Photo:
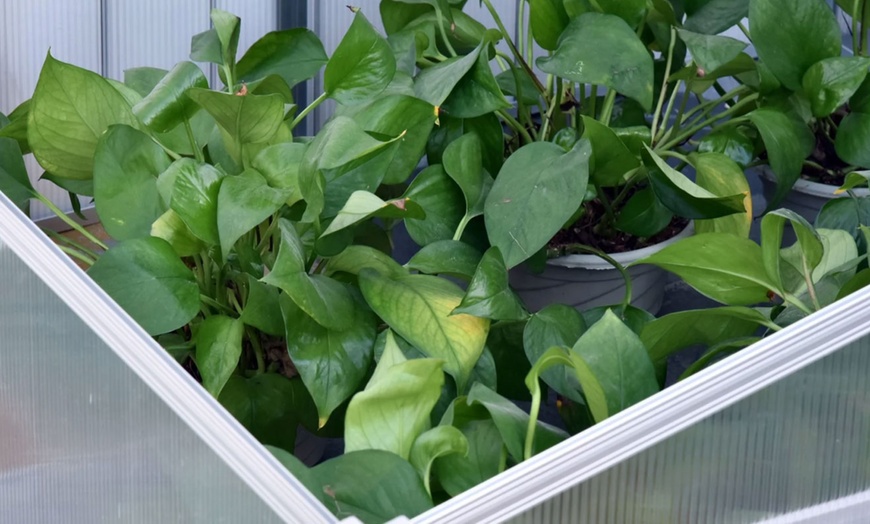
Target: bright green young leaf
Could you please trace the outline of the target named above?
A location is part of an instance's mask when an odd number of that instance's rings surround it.
[[[270,32],[259,39],[247,50],[236,66],[236,73],[240,82],[251,82],[275,74],[280,76],[290,88],[315,76],[327,62],[328,58],[322,44],[316,35],[306,28],[295,28],[287,30]]]
[[[104,131],[112,124],[124,124],[134,127],[140,126],[129,105],[118,91],[97,74],[56,60],[48,53],[30,104],[27,137],[34,155],[44,169],[57,177],[65,179],[86,180],[92,177],[94,155],[98,141]]]
[[[840,30],[832,10],[824,0],[752,0],[749,4],[749,21],[753,43],[759,58],[787,88],[796,91],[801,89],[803,76],[812,65],[826,58],[840,56],[842,44]]]
[[[281,238],[277,258],[269,274],[264,280],[268,283],[270,279],[280,279],[287,275],[291,275],[295,273],[302,273],[306,271],[307,261],[308,257],[306,254],[305,248],[293,223],[283,218],[279,218],[279,229],[281,233]]]
[[[177,256],[169,244],[159,238],[143,238],[121,242],[104,253],[88,271],[90,277],[151,335],[167,333],[183,326],[196,316],[200,309],[199,288],[192,273]]]
[[[522,147],[507,159],[486,200],[484,217],[490,242],[501,250],[508,268],[512,268],[530,257],[546,244],[573,214],[586,193],[591,147],[588,140],[580,139],[570,151],[566,152],[558,145],[546,142],[536,142]]]
[[[177,213],[170,209],[164,213],[151,225],[150,236],[163,239],[170,244],[179,257],[191,256],[202,252],[206,247],[205,243],[195,236]]]
[[[218,9],[212,9],[210,13],[210,17],[221,47],[221,55],[223,64],[231,69],[235,66],[240,30],[240,19],[236,16],[228,12]]]
[[[228,177],[221,184],[217,200],[217,225],[222,253],[224,260],[228,256],[236,241],[281,208],[294,191],[290,189],[276,189],[269,186],[264,178],[256,170],[247,170],[240,175]]]
[[[283,317],[280,309],[278,289],[260,282],[253,275],[246,275],[247,288],[248,290],[242,313],[240,318],[244,323],[272,336],[285,336],[285,329]]]
[[[477,249],[463,242],[455,240],[441,240],[427,245],[422,248],[405,264],[408,269],[415,270],[421,273],[434,275],[443,274],[465,279],[469,281],[471,280],[481,259],[482,255]]]
[[[400,276],[407,275],[408,271],[387,254],[368,246],[358,245],[351,245],[337,255],[329,259],[323,274],[329,276],[342,272],[357,275],[365,268],[375,269],[382,274],[392,276]]]
[[[842,185],[833,192],[836,196],[858,187],[867,186],[870,181],[870,170],[862,170],[853,172],[847,174]]]
[[[463,396],[454,401],[441,423],[442,425],[450,424],[462,432],[468,443],[468,453],[465,457],[455,454],[439,457],[434,464],[434,473],[440,484],[449,495],[454,496],[493,477],[502,471],[502,452],[504,446],[500,432],[486,410],[478,404],[468,407]],[[457,416],[451,416],[456,411]]]
[[[750,119],[759,131],[767,151],[770,166],[777,178],[777,186],[775,194],[771,199],[768,205],[768,209],[778,206],[800,175],[804,159],[811,153],[815,143],[815,138],[811,130],[801,121],[793,115],[785,113],[773,108],[759,108],[749,114]]]
[[[403,196],[416,201],[423,209],[426,214],[426,218],[421,220],[411,219],[405,222],[408,233],[417,244],[423,246],[439,241],[452,239],[457,228],[464,215],[463,194],[460,187],[448,176],[441,165],[431,165],[418,174]]]
[[[511,104],[504,96],[492,72],[487,51],[482,49],[478,54],[477,61],[455,86],[442,105],[444,112],[458,118],[476,118],[500,110],[510,108]]]
[[[745,205],[746,193],[734,193],[723,196],[719,196],[694,183],[684,175],[668,165],[668,163],[647,147],[647,154],[653,163],[649,172],[649,180],[656,195],[665,206],[679,216],[694,219],[703,219],[716,218],[746,211]]]
[[[421,219],[425,218],[425,214],[419,204],[408,198],[403,198],[386,201],[367,191],[355,191],[326,230],[323,232],[323,236],[342,230],[374,217],[396,219],[410,218]]]
[[[19,145],[13,138],[0,138],[0,191],[21,209],[26,212],[29,208],[29,200],[34,197],[35,191],[29,179]]]
[[[582,316],[575,308],[561,304],[551,304],[533,315],[527,323],[523,332],[523,347],[527,358],[530,363],[537,363],[550,348],[555,346],[572,347],[587,328],[586,324]],[[579,383],[573,370],[567,368],[546,369],[540,375],[541,379],[558,393],[577,402],[583,402]]]
[[[395,58],[388,43],[370,24],[361,11],[357,11],[351,25],[327,65],[324,74],[324,90],[332,98],[345,105],[356,104],[379,94],[392,80],[396,70]]]
[[[204,386],[216,399],[237,366],[242,352],[242,341],[244,333],[244,323],[240,320],[221,315],[214,315],[206,318],[200,326],[196,334],[196,359],[197,367],[202,377]]]
[[[755,146],[753,138],[749,136],[745,128],[737,126],[728,126],[713,131],[700,139],[697,149],[699,153],[719,153],[724,154],[743,168],[746,168],[753,160],[755,156],[754,150]]]
[[[711,35],[716,35],[730,28],[747,16],[750,0],[691,0],[686,3],[687,18],[684,24],[685,29],[699,33]]]
[[[752,200],[750,187],[745,175],[740,166],[723,153],[692,153],[689,158],[696,170],[696,181],[697,185],[715,195],[724,196],[739,194],[745,195],[744,200],[744,212],[733,214],[710,220],[695,220],[695,233],[718,232],[730,233],[748,238],[753,217],[752,212]]]
[[[415,81],[415,93],[416,97],[427,102],[438,109],[442,106],[454,89],[466,75],[477,63],[481,50],[480,46],[466,56],[450,58],[420,72]]]
[[[444,382],[443,363],[435,359],[423,359],[405,360],[397,346],[388,343],[374,375],[364,390],[351,399],[345,420],[345,452],[369,449],[379,449],[392,452],[406,459],[410,457],[412,445],[419,435],[428,429],[430,422],[430,413],[441,395],[441,388]]]
[[[250,94],[243,96],[197,88],[191,88],[186,94],[210,114],[233,141],[236,146],[240,146],[244,144],[265,142],[275,135],[283,121],[284,115],[284,99],[278,94],[262,95],[256,95]]]
[[[822,306],[832,303],[841,286],[854,276],[856,268],[864,257],[859,257],[858,248],[855,240],[849,232],[841,230],[819,229],[816,230],[823,247],[823,257],[808,276],[814,285],[817,298]],[[785,289],[799,297],[808,293],[807,274],[803,269],[804,251],[798,243],[782,250],[782,257],[796,271],[792,272],[787,270],[783,272]],[[829,282],[835,283],[831,294],[826,293],[826,288]],[[791,280],[786,276],[791,275]]]
[[[810,67],[803,76],[802,83],[804,92],[809,98],[813,114],[817,118],[826,117],[848,101],[858,89],[866,77],[870,63],[870,59],[863,57],[842,57],[838,56],[821,60]]]
[[[866,146],[870,137],[870,113],[864,113],[852,112],[845,117],[840,124],[835,140],[835,146],[837,154],[842,160],[863,167],[870,167],[870,152]]]
[[[252,165],[267,181],[271,187],[282,189],[289,189],[294,191],[287,201],[287,205],[291,205],[301,199],[298,187],[298,175],[301,162],[308,145],[300,143],[281,143],[264,148],[253,160]]]
[[[779,287],[768,275],[764,267],[761,248],[754,241],[725,233],[706,233],[689,237],[667,247],[655,254],[640,260],[634,264],[653,264],[676,274],[698,291],[714,300],[729,305],[749,305],[769,301],[768,292]]]
[[[558,38],[566,28],[569,22],[569,18],[562,0],[530,0],[530,20],[532,33],[536,42],[544,49],[549,51],[553,51],[557,48]]]
[[[785,223],[789,222],[794,230],[800,248],[798,254],[800,258],[799,271],[804,275],[811,275],[814,268],[821,262],[824,252],[824,247],[818,234],[812,226],[801,216],[794,212],[787,209],[779,209],[766,213],[761,222],[762,250],[764,266],[771,280],[778,284],[777,289],[781,295],[784,288],[781,267],[780,251]]]
[[[489,328],[489,320],[462,314],[450,315],[461,301],[463,293],[455,284],[441,278],[425,275],[414,275],[390,278],[371,270],[365,270],[359,273],[360,288],[368,304],[390,327],[429,357],[445,360],[444,370],[453,376],[460,392],[466,388],[468,379],[483,350]]]
[[[507,268],[497,247],[492,247],[484,253],[462,300],[458,307],[454,310],[454,314],[466,314],[493,320],[521,320],[527,317],[528,313],[509,285]]]
[[[597,186],[618,186],[624,184],[626,175],[641,165],[637,158],[611,128],[587,116],[583,116],[584,131],[582,135],[592,143],[592,164],[594,168],[590,176]]]
[[[158,132],[167,132],[193,117],[200,108],[196,103],[187,96],[188,89],[195,88],[208,89],[208,82],[205,76],[198,66],[191,62],[180,62],[162,78],[156,86],[137,104],[133,108],[134,114],[148,127]]]
[[[653,190],[647,187],[632,195],[619,213],[614,226],[619,230],[640,237],[650,237],[661,231],[670,224],[674,215],[658,198]]]
[[[358,390],[370,367],[376,332],[376,324],[372,315],[359,307],[350,311],[345,321],[350,324],[347,330],[337,331],[325,328],[304,312],[283,293],[279,299],[284,320],[289,355],[312,397],[317,408],[319,427],[323,427],[333,411]]]
[[[174,173],[174,181],[172,185],[170,206],[181,218],[195,236],[210,245],[219,245],[219,240],[217,221],[217,212],[218,198],[221,182],[225,175],[220,171],[209,164],[199,164],[191,159],[184,158],[173,163],[164,175],[170,170]]]
[[[541,70],[576,82],[603,85],[639,102],[647,110],[651,108],[653,95],[653,59],[632,28],[622,18],[612,15],[589,12],[581,15],[571,21],[559,39],[558,46],[552,56],[539,58],[536,63]]]
[[[686,45],[695,63],[706,72],[712,72],[735,58],[745,49],[748,44],[732,38],[723,36],[694,33],[683,29],[678,29],[678,34]]]
[[[435,460],[440,457],[453,454],[460,455],[464,457],[468,455],[469,447],[468,441],[464,434],[453,426],[437,426],[423,433],[415,440],[411,449],[409,460],[423,480],[427,490],[431,495],[430,479],[432,467]]]
[[[432,508],[433,504],[420,477],[412,465],[402,458],[392,453],[379,450],[366,450],[348,453],[327,461],[312,469],[320,487],[319,493],[325,493],[325,505],[340,519],[354,516],[365,522],[386,522],[398,517],[411,517],[416,516]]]
[[[166,208],[157,190],[157,177],[170,166],[170,160],[160,146],[144,133],[125,125],[114,125],[101,137],[96,149],[94,161],[94,190],[96,210],[107,233],[118,241],[149,236],[154,222],[165,212]]]

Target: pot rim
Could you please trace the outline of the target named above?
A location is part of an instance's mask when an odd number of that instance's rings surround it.
[[[613,259],[624,266],[658,252],[666,247],[694,234],[694,224],[692,220],[679,234],[667,240],[641,249],[619,253],[607,254]],[[616,270],[611,264],[595,255],[583,254],[573,254],[547,260],[548,266],[594,270]]]
[[[849,195],[845,193],[839,194],[834,193],[838,186],[815,182],[800,178],[794,184],[792,189],[805,194],[828,199],[847,197]],[[761,166],[761,175],[768,180],[775,183],[776,178],[769,166]],[[856,188],[852,190],[856,195],[861,197],[870,196],[870,188]]]

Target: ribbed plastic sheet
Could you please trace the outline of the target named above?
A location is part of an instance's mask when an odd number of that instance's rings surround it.
[[[0,404],[0,522],[18,523],[175,522],[293,522],[316,523],[336,522],[333,516],[315,499],[160,348],[36,230],[6,198],[0,195]]]

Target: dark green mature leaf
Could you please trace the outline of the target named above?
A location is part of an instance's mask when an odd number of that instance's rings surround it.
[[[646,109],[651,109],[653,94],[653,59],[630,25],[617,16],[590,12],[583,14],[572,20],[560,37],[558,47],[552,56],[539,58],[536,63],[541,70],[577,82],[603,85],[639,102]]]
[[[324,271],[325,275],[330,276],[340,272],[358,275],[361,270],[367,268],[375,269],[383,275],[398,276],[407,275],[408,271],[387,254],[371,247],[360,245],[351,245],[336,256],[330,258]]]
[[[849,232],[859,245],[861,252],[867,252],[866,236],[861,233],[861,227],[870,225],[870,198],[836,198],[828,201],[821,209],[815,223],[815,228],[839,229]]]
[[[125,125],[114,125],[103,135],[98,143],[94,160],[94,190],[96,210],[107,233],[118,241],[149,236],[154,222],[165,212],[166,208],[157,189],[157,177],[169,167],[170,161],[160,146],[144,133]]]
[[[639,191],[632,196],[618,214],[615,227],[621,231],[640,237],[650,237],[663,230],[671,221],[674,215],[657,197],[655,193],[651,188],[647,187]]]
[[[250,378],[232,375],[219,396],[220,403],[263,445],[279,446],[285,449],[294,449],[296,440],[297,427],[301,419],[307,417],[316,417],[313,404],[301,380],[296,379],[292,380],[275,373],[263,373]]]
[[[365,522],[380,523],[402,516],[413,517],[433,508],[432,502],[421,479],[412,465],[395,454],[379,450],[366,450],[348,453],[327,461],[312,470],[321,488],[319,492],[325,493],[326,505],[339,519],[354,516]]]
[[[188,91],[188,96],[214,117],[219,126],[226,132],[237,147],[243,144],[264,142],[270,139],[278,130],[283,121],[284,115],[284,100],[279,94],[261,95],[254,95],[250,94],[243,96],[197,88],[193,88]]]
[[[632,28],[636,28],[644,19],[646,15],[648,7],[647,0],[596,0],[598,5],[603,13],[615,15],[626,21]]]
[[[428,356],[445,360],[444,370],[453,376],[460,391],[464,390],[470,375],[483,350],[489,328],[489,320],[462,314],[450,315],[461,301],[463,293],[455,284],[441,278],[425,275],[415,275],[389,278],[371,270],[364,270],[359,273],[360,288],[367,302],[376,313],[401,336]]]
[[[544,49],[551,51],[557,49],[558,39],[569,23],[569,18],[562,0],[530,0],[530,20],[532,33],[536,42]]]
[[[750,0],[701,0],[686,3],[687,18],[684,24],[685,29],[699,33],[713,35],[720,33],[732,27],[738,22],[747,16]]]
[[[44,169],[60,179],[88,180],[92,177],[94,155],[98,141],[104,131],[112,124],[124,124],[134,127],[140,126],[129,105],[120,93],[106,80],[95,73],[58,61],[48,54],[42,69],[30,104],[27,136],[34,155]]]
[[[444,151],[443,160],[444,171],[455,181],[462,191],[465,197],[466,207],[466,214],[469,218],[483,213],[483,203],[486,197],[486,192],[492,185],[491,177],[483,170],[482,157],[482,144],[478,135],[474,133],[469,133],[450,143]]]
[[[276,336],[285,336],[284,320],[280,309],[278,289],[258,281],[254,275],[245,275],[246,279],[248,292],[244,304],[244,308],[240,317],[243,322],[269,335]]]
[[[437,458],[434,465],[435,475],[442,487],[449,495],[454,496],[493,477],[502,471],[502,451],[504,446],[500,432],[485,409],[479,405],[467,406],[464,397],[459,397],[451,406],[441,423],[442,425],[449,424],[460,430],[468,441],[468,453],[465,457],[455,454]]]
[[[585,195],[588,178],[591,147],[588,140],[580,139],[568,153],[556,144],[541,142],[525,145],[507,159],[486,201],[484,215],[490,242],[501,250],[508,268],[514,267],[537,252],[570,218]]]
[[[696,182],[699,186],[715,195],[722,196],[744,194],[744,213],[737,213],[710,220],[695,220],[695,227],[696,233],[703,233],[715,231],[729,233],[748,238],[753,217],[752,212],[752,199],[749,184],[741,167],[723,153],[692,153],[689,158],[696,170]]]
[[[752,137],[748,136],[748,132],[745,128],[737,126],[729,126],[715,130],[701,138],[698,145],[698,153],[719,153],[724,154],[744,169],[753,161],[755,145]]]
[[[804,92],[809,98],[813,114],[818,118],[828,116],[841,106],[847,102],[858,89],[866,77],[870,63],[870,59],[863,57],[842,57],[838,56],[821,60],[810,67],[803,76],[802,83]]]
[[[343,319],[350,326],[342,331],[335,331],[324,327],[303,311],[286,295],[282,294],[279,299],[284,320],[289,355],[317,407],[319,427],[323,427],[334,410],[357,391],[370,366],[376,333],[376,321],[372,315],[360,307],[356,307],[347,313],[350,317]]]
[[[196,359],[197,367],[202,377],[203,386],[217,399],[221,391],[238,364],[242,351],[242,340],[244,333],[244,325],[242,320],[221,315],[213,315],[205,319],[198,329],[196,336]]]
[[[464,313],[493,320],[523,320],[528,314],[519,299],[509,286],[507,269],[500,253],[496,247],[491,247],[483,256],[468,287],[460,305],[454,310],[454,314]]]
[[[843,161],[863,167],[870,167],[870,152],[867,147],[870,136],[870,113],[864,113],[852,112],[845,117],[840,124],[835,140],[835,146],[837,154]]]
[[[477,61],[455,86],[443,104],[443,111],[457,118],[474,118],[503,109],[510,108],[511,104],[504,96],[493,74],[489,61],[489,55],[484,49],[478,53]]]
[[[764,314],[751,308],[735,306],[722,307],[679,312],[666,315],[654,320],[646,325],[641,335],[641,339],[646,347],[651,359],[657,364],[663,364],[669,355],[693,345],[700,344],[711,346],[732,338],[752,335],[759,327],[769,325],[770,321]]]
[[[406,459],[410,457],[412,445],[419,435],[428,429],[430,422],[430,413],[440,397],[444,378],[441,361],[431,358],[406,360],[388,331],[385,350],[371,379],[364,390],[351,399],[345,420],[345,452],[369,449],[379,449],[392,452]]]
[[[590,117],[583,116],[584,131],[582,135],[592,143],[592,164],[594,168],[591,173],[591,177],[597,186],[616,186],[624,184],[627,174],[640,166],[640,162],[611,128]]]
[[[192,88],[208,89],[208,82],[205,76],[197,65],[191,62],[180,62],[162,78],[156,86],[138,103],[133,108],[134,113],[148,127],[158,132],[168,132],[186,120],[190,120],[200,108],[196,103],[187,96],[188,90]]]
[[[712,72],[735,58],[746,48],[748,44],[732,38],[723,36],[694,33],[680,28],[677,33],[686,45],[696,64],[706,72]]]
[[[537,363],[548,349],[555,346],[572,347],[588,327],[581,314],[575,308],[561,304],[551,304],[533,315],[529,320],[523,332],[523,345],[526,357],[530,363]],[[540,375],[541,379],[558,393],[577,402],[583,402],[582,392],[574,370],[564,367],[551,369],[544,370]]]
[[[324,74],[324,90],[332,98],[345,105],[355,104],[372,97],[383,91],[393,78],[396,70],[395,58],[387,41],[372,27],[360,10],[356,12],[354,20],[327,65]]]
[[[749,5],[749,18],[753,43],[759,58],[788,89],[801,90],[803,76],[812,65],[826,58],[841,56],[841,37],[840,30],[832,10],[824,0],[753,0]]]
[[[88,271],[90,277],[151,335],[167,333],[183,326],[196,316],[200,309],[199,288],[192,273],[177,256],[169,244],[159,238],[143,238],[121,242],[104,253]]]
[[[744,202],[748,193],[741,193],[719,196],[694,183],[684,175],[668,165],[668,163],[647,147],[647,156],[652,162],[649,172],[649,180],[656,195],[665,206],[679,216],[694,219],[703,219],[716,218],[740,212],[745,212],[745,206]]]
[[[420,72],[415,81],[415,96],[436,107],[440,107],[463,78],[477,63],[482,47],[478,47],[466,56],[450,58]]]
[[[811,277],[813,269],[821,262],[824,252],[824,247],[818,234],[812,226],[801,216],[794,212],[787,209],[779,209],[766,213],[761,223],[762,251],[764,266],[770,279],[777,285],[776,290],[782,295],[785,289],[780,252],[784,228],[786,221],[790,222],[797,238],[799,248],[797,252],[800,263],[796,269],[803,275]]]
[[[223,181],[219,190],[217,202],[217,225],[223,258],[227,257],[237,240],[265,220],[279,209],[293,193],[293,189],[276,189],[269,186],[264,178],[256,170],[247,170],[240,175],[229,177]]]
[[[653,264],[676,274],[697,290],[716,301],[730,305],[750,305],[768,301],[768,291],[777,289],[778,285],[768,276],[764,268],[761,249],[754,241],[725,233],[707,233],[686,238],[665,248],[657,253],[640,260],[634,264]]]
[[[421,219],[425,218],[425,213],[419,204],[408,198],[402,198],[385,201],[376,195],[366,191],[355,191],[335,218],[321,235],[324,237],[374,217],[396,219],[410,218]]]
[[[475,119],[456,119],[446,115],[440,115],[440,125],[434,128],[427,144],[427,154],[429,165],[441,164],[444,151],[449,144],[465,134],[475,132],[482,141],[482,155],[484,168],[491,174],[498,173],[504,160],[504,133],[500,122],[497,116],[492,113]]]
[[[591,309],[581,312],[586,325],[591,325],[599,321],[608,311],[612,311],[618,318],[637,334],[641,334],[646,324],[654,320],[657,317],[642,309],[630,306],[624,308],[620,306],[602,306]]]
[[[321,68],[329,61],[322,44],[316,34],[305,28],[296,28],[268,33],[255,42],[238,62],[235,70],[240,82],[251,82],[276,73],[291,87],[316,75]]]
[[[29,179],[19,145],[13,138],[0,138],[0,191],[21,209],[26,212],[29,208],[29,200],[35,196],[35,191]]]
[[[758,130],[767,150],[770,166],[777,178],[777,186],[775,194],[768,204],[768,209],[778,206],[800,175],[804,159],[811,153],[815,143],[815,138],[811,130],[794,115],[785,113],[773,108],[758,108],[748,115]]]
[[[417,202],[423,209],[426,214],[426,218],[421,220],[411,219],[405,222],[407,230],[412,239],[419,245],[424,246],[434,242],[452,239],[457,228],[464,214],[463,195],[461,189],[446,173],[441,165],[432,165],[423,170],[410,185],[404,196]]]
[[[435,275],[444,274],[465,279],[470,281],[475,273],[478,264],[482,256],[478,250],[466,243],[455,240],[442,240],[427,245],[420,249],[406,264],[406,268],[418,271],[422,273]]]
[[[161,177],[167,176],[169,180],[175,179],[172,184],[170,206],[181,218],[196,237],[211,245],[219,245],[219,240],[217,221],[217,212],[218,198],[221,182],[225,175],[214,167],[208,164],[199,164],[191,159],[184,158],[173,163]]]
[[[433,464],[437,458],[448,455],[456,454],[464,457],[468,455],[469,449],[468,441],[464,434],[453,426],[437,426],[423,433],[414,441],[409,459],[423,480],[427,490],[431,495],[430,476]]]

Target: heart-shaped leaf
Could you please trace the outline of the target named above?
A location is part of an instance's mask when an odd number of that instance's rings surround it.
[[[181,218],[195,236],[210,245],[218,245],[220,241],[217,224],[217,214],[218,198],[221,182],[225,175],[220,171],[209,164],[200,164],[190,159],[184,158],[173,163],[161,176],[167,179],[167,184],[172,184],[170,206]]]
[[[454,89],[477,62],[482,48],[478,47],[466,56],[450,58],[420,72],[415,81],[414,86],[416,97],[427,102],[435,107],[441,107]]]
[[[297,84],[314,77],[329,60],[322,44],[316,34],[305,28],[296,28],[287,30],[270,32],[259,39],[247,50],[236,66],[236,71],[239,81],[249,83],[273,74],[279,75],[291,88]]]
[[[582,116],[584,128],[583,137],[588,138],[592,145],[593,169],[591,175],[593,181],[599,186],[618,186],[624,184],[627,174],[640,166],[640,162],[611,128],[590,117]]]
[[[240,317],[244,323],[272,336],[283,336],[285,332],[284,320],[280,309],[278,289],[260,282],[253,275],[246,275],[246,280],[248,292],[244,304],[244,308]]]
[[[750,0],[696,0],[685,3],[687,17],[684,24],[685,29],[699,33],[711,35],[716,35],[730,28],[747,16]]]
[[[463,195],[460,188],[446,173],[441,165],[432,165],[423,170],[410,185],[404,196],[417,202],[423,209],[426,214],[426,219],[409,219],[405,223],[408,232],[412,239],[419,245],[424,246],[437,241],[452,239],[457,228],[464,214]]]
[[[530,0],[530,10],[529,19],[534,39],[542,48],[553,52],[557,47],[559,37],[568,25],[570,20],[564,4],[562,0]]]
[[[197,88],[191,88],[186,94],[209,113],[221,128],[225,131],[236,147],[250,143],[260,143],[269,140],[278,130],[283,121],[284,115],[284,100],[279,94],[259,95],[249,94],[242,96]]]
[[[697,150],[700,153],[719,153],[724,154],[744,169],[753,161],[755,155],[754,150],[755,146],[753,138],[749,134],[746,128],[738,126],[728,126],[713,131],[700,139]]]
[[[353,21],[327,64],[324,74],[324,90],[332,98],[345,105],[349,105],[361,102],[374,96],[383,91],[393,78],[396,70],[395,58],[388,43],[370,24],[361,11],[357,11]]]
[[[670,224],[674,215],[659,199],[651,188],[647,187],[632,195],[620,212],[614,225],[618,230],[640,237],[650,237],[661,231]]]
[[[454,310],[454,314],[466,314],[496,320],[520,320],[526,318],[528,314],[519,299],[509,286],[507,269],[497,247],[492,247],[484,253],[462,300],[458,307]]]
[[[809,67],[804,75],[802,81],[803,90],[809,99],[814,117],[821,118],[829,115],[848,101],[861,85],[867,75],[870,59],[863,57],[842,57],[838,56],[821,60]]]
[[[734,59],[746,48],[747,43],[728,37],[717,35],[708,35],[696,33],[682,29],[678,29],[678,34],[686,46],[696,64],[706,72],[712,72]]]
[[[780,209],[766,213],[761,223],[762,237],[762,250],[764,266],[771,280],[777,284],[776,288],[781,296],[785,290],[781,268],[780,250],[785,223],[789,221],[795,232],[799,246],[800,268],[801,273],[809,276],[822,259],[824,248],[817,232],[803,217],[792,211],[785,209]]]
[[[269,186],[264,178],[256,170],[247,170],[240,175],[229,177],[223,181],[220,187],[217,200],[217,225],[223,258],[226,258],[236,242],[243,235],[255,227],[281,208],[294,191],[290,189],[276,189]]]
[[[205,243],[195,236],[177,213],[170,208],[154,222],[151,227],[150,235],[154,237],[163,239],[171,245],[173,249],[179,257],[191,256],[202,252],[206,247]]]
[[[835,146],[837,154],[843,161],[864,167],[870,167],[870,153],[865,146],[870,138],[870,113],[864,113],[852,112],[845,117],[840,124],[835,140]]]
[[[478,54],[477,61],[455,86],[443,103],[443,111],[458,118],[473,118],[511,107],[510,103],[505,98],[493,74],[489,61],[489,54],[482,49]]]
[[[758,108],[748,115],[759,132],[767,150],[770,165],[777,179],[777,186],[775,194],[768,203],[768,209],[778,206],[800,175],[804,159],[811,153],[815,143],[815,138],[811,130],[797,117],[772,108]]]
[[[424,219],[425,214],[419,204],[407,198],[396,199],[388,201],[384,201],[377,196],[366,191],[355,191],[341,210],[322,235],[326,236],[374,217],[396,219],[409,218]]]
[[[213,315],[205,319],[199,327],[196,336],[196,359],[197,367],[202,377],[203,385],[216,399],[234,370],[238,366],[242,351],[242,341],[244,333],[244,323],[240,320],[221,315]]]
[[[400,265],[391,257],[383,252],[368,246],[358,245],[351,245],[337,255],[329,259],[323,274],[329,276],[342,272],[357,275],[365,268],[375,269],[383,275],[398,276],[408,275],[408,271]]]
[[[503,470],[502,457],[504,446],[500,432],[486,410],[478,404],[471,406],[467,405],[463,396],[455,400],[442,420],[441,425],[452,425],[462,432],[468,443],[468,454],[464,456],[453,454],[437,458],[433,469],[440,484],[449,495],[454,496],[495,476]]]

